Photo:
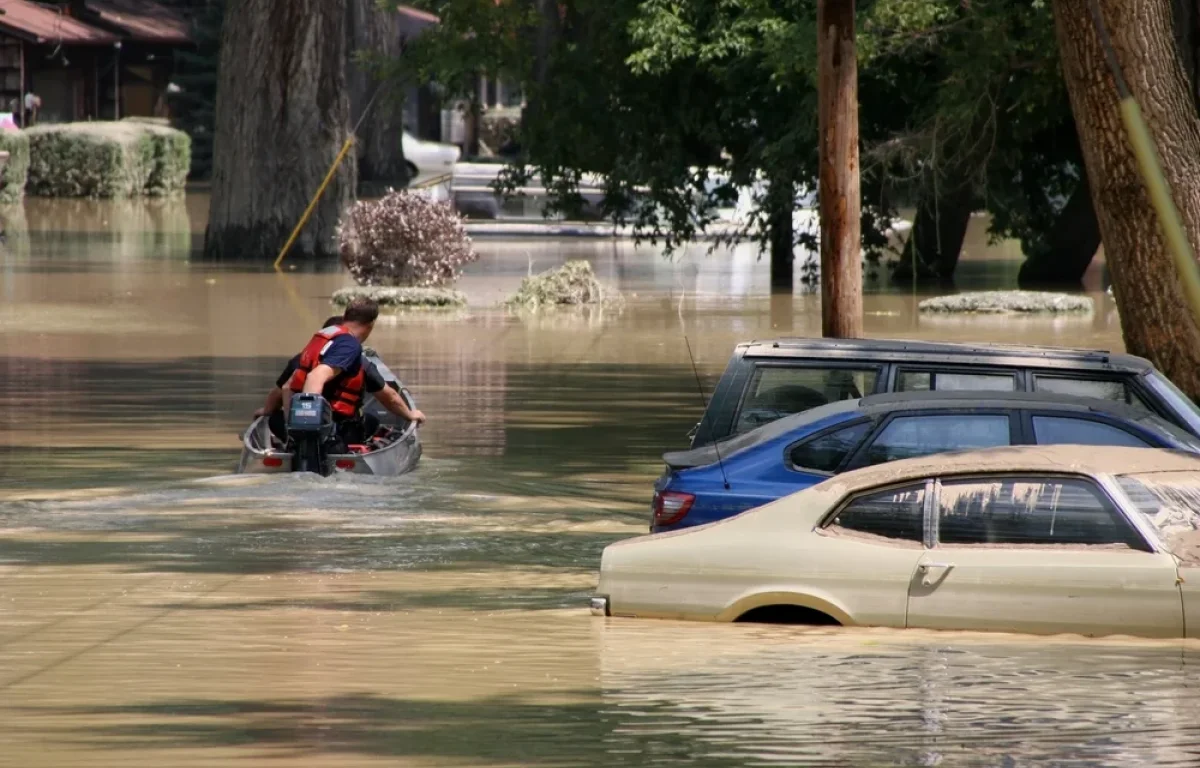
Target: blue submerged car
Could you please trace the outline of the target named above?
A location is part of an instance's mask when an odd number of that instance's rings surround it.
[[[664,454],[667,470],[655,485],[651,532],[669,531],[714,522],[812,486],[842,472],[876,464],[938,453],[1025,444],[1039,445],[1060,444],[1167,448],[1200,454],[1200,440],[1146,410],[1108,400],[1025,392],[942,392],[884,394],[830,403],[780,419],[735,437],[689,450]]]

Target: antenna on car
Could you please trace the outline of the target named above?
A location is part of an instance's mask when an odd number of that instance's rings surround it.
[[[686,334],[685,333],[684,339],[700,396],[705,409],[705,414],[707,414],[708,406],[708,401],[698,371],[692,350]],[[713,445],[722,477],[725,490],[730,490],[730,485],[723,466],[718,440],[714,440]]]

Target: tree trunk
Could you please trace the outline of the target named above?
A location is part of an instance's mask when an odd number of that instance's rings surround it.
[[[862,336],[861,213],[854,0],[818,0],[818,86],[820,153],[819,193],[822,306],[822,328],[824,336],[853,338]]]
[[[1053,287],[1078,289],[1101,243],[1100,231],[1086,175],[1080,182],[1056,220],[1048,236],[1021,266],[1018,277],[1019,286],[1024,289]]]
[[[348,0],[348,62],[347,77],[351,121],[359,121],[378,88],[380,79],[358,61],[362,54],[395,60],[402,54],[401,16],[393,10],[384,10],[376,0]],[[402,147],[402,134],[404,127],[404,92],[399,86],[381,91],[360,125],[356,137],[359,180],[386,181],[402,187],[408,180],[408,170]]]
[[[1200,396],[1200,331],[1186,301],[1173,260],[1167,252],[1161,230],[1139,171],[1119,114],[1117,92],[1089,14],[1087,0],[1054,0],[1053,7],[1065,78],[1085,160],[1092,195],[1128,352],[1146,357],[1193,398]],[[1100,0],[1104,19],[1133,96],[1143,110],[1191,244],[1200,244],[1200,199],[1195,192],[1200,181],[1200,127],[1185,74],[1176,50],[1169,0]]]
[[[207,257],[222,259],[273,259],[313,197],[348,135],[348,99],[346,95],[346,0],[229,0],[223,27],[216,105],[213,184],[205,247]],[[336,256],[335,230],[340,214],[352,198],[356,173],[352,151],[331,181],[293,248],[293,255]]]
[[[939,201],[930,195],[920,199],[909,238],[892,274],[893,281],[899,283],[913,280],[914,255],[918,280],[951,283],[975,206],[969,192],[943,196]]]

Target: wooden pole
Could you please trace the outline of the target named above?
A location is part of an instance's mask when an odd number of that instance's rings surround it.
[[[861,206],[858,136],[857,77],[854,0],[818,0],[818,80],[820,159],[819,194],[822,304],[822,332],[825,337],[855,338],[862,336],[862,280],[860,220]]]

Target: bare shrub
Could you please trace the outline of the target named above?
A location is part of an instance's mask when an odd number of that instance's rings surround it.
[[[351,206],[338,229],[339,248],[342,261],[359,285],[435,287],[451,284],[461,275],[462,267],[477,258],[460,216],[448,203],[434,202],[419,194],[390,190],[383,198],[373,201],[360,201]]]

